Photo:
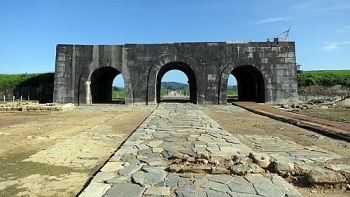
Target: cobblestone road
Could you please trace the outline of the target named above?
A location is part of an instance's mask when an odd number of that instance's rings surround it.
[[[175,173],[170,170],[171,160],[179,155],[184,155],[189,158],[199,158],[205,155],[211,158],[230,158],[234,155],[243,155],[247,156],[254,151],[243,144],[236,138],[223,129],[215,122],[201,111],[197,105],[187,104],[162,103],[140,126],[115,153],[94,177],[85,189],[80,193],[80,197],[91,196],[185,196],[302,196],[298,191],[279,176],[274,174],[253,174],[242,176],[234,176],[223,173],[216,174],[196,172],[196,168],[193,172]],[[213,171],[213,167],[208,168],[205,162],[200,169],[204,171],[209,170]],[[253,142],[259,144],[261,140],[252,138]],[[277,145],[284,142],[276,141]],[[292,157],[299,157],[296,153]],[[264,148],[273,147],[273,145]]]

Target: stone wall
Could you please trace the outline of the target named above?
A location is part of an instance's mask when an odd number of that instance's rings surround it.
[[[12,89],[0,90],[0,98],[2,101],[5,95],[6,101],[12,101],[13,97],[14,95],[15,97],[15,99],[20,99],[22,95],[23,100],[27,100],[28,99],[28,95],[31,100],[39,100],[37,89],[36,87],[19,87]]]
[[[350,87],[347,86],[337,85],[329,87],[322,86],[316,85],[312,85],[314,86],[307,86],[299,87],[298,91],[299,97],[300,100],[304,101],[308,101],[322,98],[329,99],[342,99],[346,97],[350,97]]]
[[[111,88],[114,77],[121,74],[125,85],[125,104],[157,104],[160,100],[160,82],[165,73],[173,69],[179,70],[185,73],[189,80],[190,92],[190,99],[191,103],[212,104],[222,104],[227,102],[226,94],[228,77],[231,73],[236,77],[239,87],[239,99],[274,104],[294,103],[298,102],[295,54],[295,42],[257,42],[239,43],[217,42],[201,42],[199,43],[150,44],[100,45],[57,45],[56,50],[55,80],[54,89],[54,102],[61,103],[89,104],[99,102],[110,102]]]
[[[53,84],[40,84],[40,86],[38,87],[17,87],[13,89],[4,89],[0,90],[0,100],[3,101],[5,95],[5,101],[12,101],[14,96],[16,100],[20,99],[22,97],[23,100],[37,100],[41,103],[45,103],[52,102],[53,100]]]

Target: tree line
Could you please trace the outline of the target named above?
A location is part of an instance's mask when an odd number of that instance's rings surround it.
[[[299,87],[304,86],[316,85],[325,86],[342,85],[346,86],[350,86],[350,70],[326,70],[322,71],[305,71],[298,73],[297,78]]]

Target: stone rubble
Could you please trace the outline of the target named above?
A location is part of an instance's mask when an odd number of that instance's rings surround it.
[[[11,103],[1,104],[0,107],[0,111],[20,111],[24,112],[29,111],[60,111],[69,110],[75,108],[75,105],[71,103],[64,104],[52,103],[48,103],[42,104],[30,102],[24,103],[26,102],[17,102],[19,103],[13,102],[9,102]]]

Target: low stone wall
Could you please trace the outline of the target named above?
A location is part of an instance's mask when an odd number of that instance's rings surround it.
[[[22,96],[23,99],[28,99],[28,98],[32,100],[39,100],[38,92],[36,87],[15,87],[17,88],[5,89],[1,89],[0,92],[0,98],[2,101],[5,95],[5,101],[11,101],[13,98],[14,95],[15,99],[19,99]]]
[[[327,87],[316,85],[311,85],[313,86],[308,86],[298,87],[298,90],[299,100],[306,101],[314,100],[322,98],[322,99],[339,100],[349,97],[350,97],[350,87],[346,86],[338,85]]]
[[[45,103],[52,102],[53,92],[53,84],[40,84],[40,86],[38,87],[19,87],[7,89],[0,89],[0,97],[1,101],[3,101],[5,96],[5,101],[12,101],[14,97],[17,101],[21,98],[24,100],[37,100],[41,103]]]
[[[63,104],[49,103],[45,104],[31,103],[6,103],[8,104],[4,104],[0,105],[0,111],[43,111],[60,111],[69,110],[75,107],[73,103]]]

